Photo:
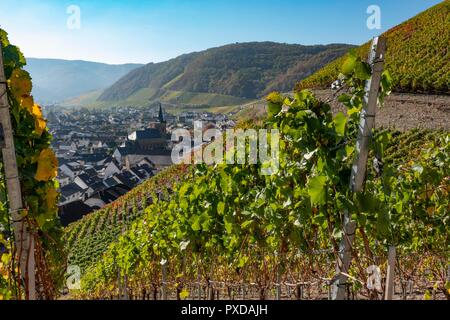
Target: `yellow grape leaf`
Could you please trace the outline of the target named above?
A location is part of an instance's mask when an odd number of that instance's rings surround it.
[[[46,121],[42,118],[36,118],[35,121],[35,130],[38,135],[42,135],[42,134],[46,127]]]
[[[10,262],[11,258],[11,254],[3,254],[1,257],[0,261],[4,264],[6,265]]]
[[[56,157],[52,149],[49,148],[42,150],[39,156],[38,161],[38,166],[36,174],[35,179],[39,181],[49,181],[57,176],[58,166],[58,162]]]
[[[20,104],[21,108],[28,110],[31,113],[33,113],[34,100],[32,96],[23,96],[21,99]]]
[[[39,105],[35,104],[33,104],[31,114],[32,112],[32,115],[36,118],[41,118],[43,117],[41,109]]]
[[[180,294],[180,299],[185,299],[189,297],[189,291],[187,289],[183,289],[180,293],[179,296]]]
[[[35,120],[35,130],[38,135],[41,135],[45,129],[46,127],[46,122],[42,115],[42,112],[40,106],[36,104],[34,104],[32,108],[32,115],[34,116]]]
[[[52,209],[56,208],[56,202],[58,194],[57,189],[56,191],[55,187],[51,186],[47,191],[46,196],[46,202],[47,208]]]
[[[31,92],[32,88],[32,85],[30,76],[28,72],[17,68],[15,69],[14,69],[10,78],[8,81],[12,94],[13,94],[17,101],[20,101],[22,96],[29,96]]]

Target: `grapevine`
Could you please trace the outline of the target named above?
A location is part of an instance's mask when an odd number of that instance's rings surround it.
[[[7,80],[7,90],[16,151],[17,163],[20,178],[24,206],[23,215],[31,229],[36,245],[35,257],[37,265],[36,276],[41,289],[38,293],[44,298],[53,298],[64,273],[64,254],[61,241],[62,232],[57,214],[58,191],[57,172],[57,161],[54,153],[50,147],[51,137],[49,133],[39,105],[35,104],[31,93],[32,85],[30,75],[23,68],[26,63],[25,59],[17,47],[9,43],[7,33],[0,28],[0,39],[3,51],[3,57],[5,73]],[[13,236],[6,194],[5,177],[2,164],[2,168],[0,187],[1,200],[0,205],[0,254],[1,258],[0,269],[0,299],[18,299],[25,298],[25,293],[17,265],[16,253],[21,249],[13,246]]]
[[[185,181],[176,186],[168,200],[155,201],[146,208],[144,215],[129,226],[129,230],[112,243],[97,262],[88,268],[82,280],[81,297],[113,297],[118,294],[117,281],[118,270],[129,277],[129,291],[134,292],[150,292],[161,285],[161,261],[165,263],[171,277],[169,282],[177,298],[192,297],[192,279],[200,279],[209,292],[220,283],[229,288],[238,282],[256,288],[261,299],[270,294],[271,283],[280,275],[286,282],[303,283],[314,283],[333,276],[333,266],[329,262],[335,259],[343,232],[342,212],[348,210],[357,224],[357,235],[353,249],[355,262],[351,270],[354,291],[361,296],[372,299],[379,298],[379,293],[365,286],[367,278],[365,270],[369,264],[377,264],[390,245],[396,245],[400,256],[417,254],[430,257],[427,266],[445,265],[448,250],[449,170],[450,136],[446,133],[435,134],[422,131],[400,134],[384,130],[375,133],[371,149],[371,157],[384,155],[388,148],[394,149],[394,141],[403,141],[408,145],[420,138],[425,138],[422,144],[416,145],[414,157],[401,163],[399,154],[384,163],[383,171],[369,170],[367,183],[362,193],[352,194],[348,187],[364,87],[368,66],[354,54],[346,61],[341,78],[351,90],[338,98],[349,110],[333,117],[329,105],[318,100],[307,90],[294,93],[294,98],[284,97],[276,92],[268,96],[269,118],[265,124],[265,128],[277,128],[282,134],[279,172],[271,176],[260,176],[261,165],[198,165]],[[381,99],[390,93],[390,77],[388,73],[383,75]],[[441,280],[440,289],[445,293],[449,284]],[[403,155],[412,150],[399,150]]]

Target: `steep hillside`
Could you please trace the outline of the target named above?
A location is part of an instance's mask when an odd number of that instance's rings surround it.
[[[154,64],[152,63],[132,71],[102,93],[98,99],[99,102],[115,102],[124,101],[134,104],[158,99],[170,102],[184,104],[208,104],[225,105],[229,103],[242,102],[260,97],[264,95],[271,90],[282,90],[291,89],[298,80],[306,77],[326,64],[347,52],[351,46],[339,44],[314,46],[291,45],[268,42],[233,44],[181,56],[165,62]]]
[[[144,88],[151,88],[160,89],[182,73],[187,65],[199,54],[193,53],[191,54],[183,55],[174,59],[160,63],[150,63],[142,67],[136,69],[124,76],[118,81],[104,92],[98,99],[102,101],[114,101],[123,100],[129,97],[133,94]]]
[[[84,270],[89,266],[95,263],[108,248],[111,243],[115,241],[118,237],[132,222],[141,217],[146,206],[152,202],[152,197],[171,189],[177,181],[182,181],[186,175],[190,172],[188,167],[184,165],[170,167],[153,177],[107,206],[91,214],[85,216],[80,220],[71,224],[65,228],[65,240],[69,256],[69,263],[78,265]]]
[[[85,94],[92,91],[106,88],[132,70],[142,65],[136,64],[110,65],[101,63],[82,61],[73,61],[54,59],[44,59],[28,58],[26,69],[31,75],[33,79],[33,93],[37,101],[44,103],[49,103],[58,102]]]
[[[441,93],[450,93],[450,1],[447,0],[382,34],[387,38],[388,44],[386,59],[386,67],[392,74],[396,91],[404,92]],[[344,58],[341,57],[298,84],[297,89],[308,87],[324,88],[329,86],[337,77]],[[366,57],[368,53],[370,44],[369,42],[358,48],[359,55]]]

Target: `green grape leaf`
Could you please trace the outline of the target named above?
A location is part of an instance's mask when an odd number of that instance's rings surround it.
[[[217,205],[217,212],[219,215],[223,215],[225,211],[225,203],[221,201],[221,203],[220,201]]]
[[[8,39],[8,35],[6,31],[2,29],[0,29],[0,40],[3,48],[7,47],[10,44]]]
[[[197,231],[201,230],[200,217],[201,216],[193,216],[191,219],[192,223],[191,221],[191,227],[193,231]]]
[[[355,76],[355,77],[361,80],[367,80],[371,78],[372,71],[370,65],[367,64],[367,63],[360,61],[358,61],[355,65],[355,70],[354,68]]]
[[[340,112],[334,117],[333,122],[335,126],[336,132],[339,136],[344,136],[345,134],[345,130],[347,121],[347,117],[341,112]]]
[[[327,179],[325,176],[318,176],[314,177],[309,180],[308,189],[308,193],[310,197],[312,206],[313,205],[321,205],[325,204],[326,198],[326,191],[325,187]]]
[[[278,93],[274,92],[273,92],[267,96],[268,106],[268,114],[269,118],[271,118],[275,116],[281,111],[284,101],[284,99],[282,95]]]
[[[245,229],[253,223],[253,222],[252,220],[248,220],[246,221],[241,224],[241,228],[244,229]]]
[[[358,58],[355,52],[350,52],[348,56],[346,58],[342,66],[341,71],[344,75],[350,75],[353,71],[355,68]]]
[[[378,234],[383,237],[385,237],[389,235],[390,225],[390,216],[388,211],[383,209],[378,213],[377,218],[377,220],[376,225]]]
[[[189,205],[187,199],[183,198],[180,200],[180,204],[179,205],[182,210],[185,211],[188,209]]]

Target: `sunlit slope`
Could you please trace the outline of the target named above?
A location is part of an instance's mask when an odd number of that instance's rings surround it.
[[[386,59],[386,67],[392,75],[396,91],[405,92],[432,93],[450,93],[450,1],[446,0],[411,19],[391,29],[382,35],[387,38],[388,44]],[[297,89],[302,87],[315,88],[321,88],[328,87],[338,76],[344,57],[337,59],[306,79],[297,84]],[[357,49],[361,56],[367,56],[370,45],[370,41]]]

